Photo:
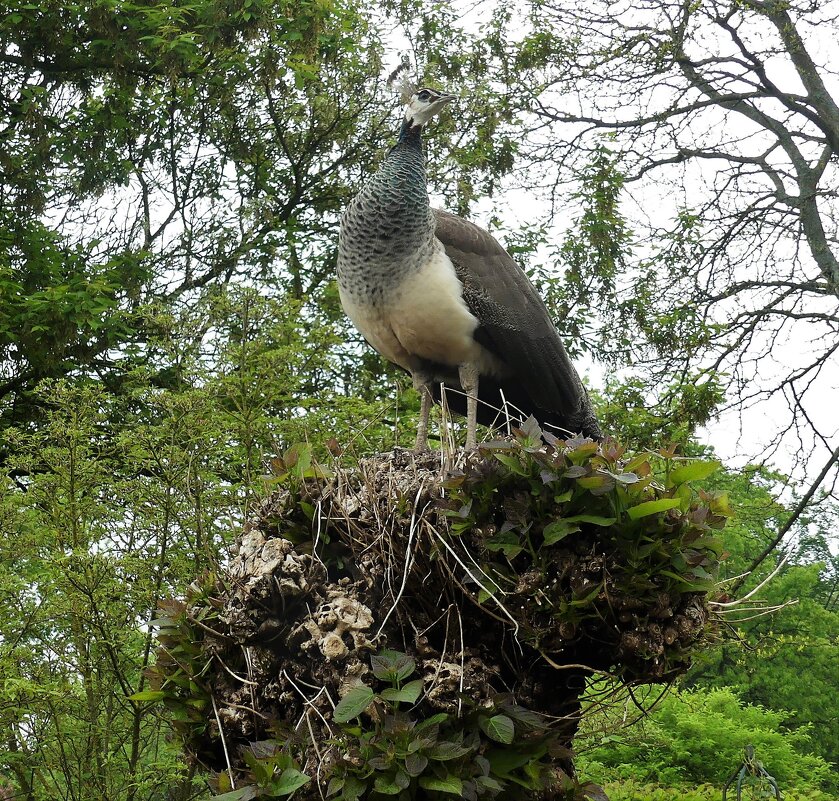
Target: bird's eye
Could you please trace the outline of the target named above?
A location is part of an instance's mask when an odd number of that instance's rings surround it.
[[[429,100],[432,94],[428,90],[424,89],[419,92],[417,96],[418,100],[425,101]]]

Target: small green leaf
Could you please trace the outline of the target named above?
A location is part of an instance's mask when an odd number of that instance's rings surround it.
[[[458,743],[449,741],[444,741],[437,744],[428,751],[429,758],[438,761],[446,761],[460,757],[469,752],[469,748],[465,747]]]
[[[688,481],[702,480],[708,477],[718,470],[722,466],[719,461],[714,460],[710,461],[696,461],[681,465],[670,472],[667,483],[671,486],[675,486]]]
[[[289,795],[310,781],[310,777],[295,768],[288,768],[281,773],[279,778],[272,783],[272,793],[279,796]]]
[[[578,484],[588,490],[591,494],[596,496],[605,494],[613,489],[616,483],[615,479],[612,475],[599,473],[601,474],[586,476],[577,479]]]
[[[367,789],[367,783],[353,776],[347,776],[344,781],[343,792],[341,797],[341,801],[357,801]]]
[[[503,791],[504,787],[498,780],[489,776],[479,776],[475,778],[477,784],[485,789],[497,792]]]
[[[449,713],[441,712],[433,715],[418,723],[414,729],[414,732],[418,733],[448,720],[449,718]]]
[[[724,546],[723,542],[720,538],[708,536],[709,537],[701,537],[691,541],[690,542],[693,548],[700,549],[704,549],[710,551],[715,555],[719,556],[724,551]]]
[[[349,691],[340,701],[336,707],[333,714],[333,719],[339,723],[344,723],[357,717],[371,704],[375,697],[373,690],[369,687],[362,684]]]
[[[428,758],[424,755],[420,753],[411,753],[406,756],[404,764],[405,770],[409,776],[416,777],[423,773],[428,764]]]
[[[492,749],[486,753],[486,757],[490,763],[494,775],[521,784],[519,777],[514,772],[532,762],[538,761],[547,749],[543,746],[522,751],[508,747],[506,748]]]
[[[523,549],[516,534],[512,531],[502,532],[483,542],[488,551],[499,551],[504,553],[507,558],[512,559],[520,553]]]
[[[545,545],[551,545],[562,540],[571,533],[579,532],[580,528],[570,523],[565,519],[560,519],[550,523],[543,529],[543,539]]]
[[[376,777],[374,783],[373,790],[384,795],[398,795],[401,791],[402,788],[395,782],[394,777],[389,775],[381,776],[382,775]]]
[[[128,699],[134,701],[158,701],[166,699],[167,695],[164,691],[145,690],[128,696]]]
[[[575,464],[579,461],[583,461],[597,452],[599,445],[595,442],[590,441],[586,442],[582,442],[578,439],[568,441],[570,445],[573,442],[576,446],[573,450],[569,451],[567,455],[570,460]]]
[[[523,476],[527,475],[527,471],[522,466],[517,457],[510,455],[494,452],[493,454],[497,460],[506,466],[509,470],[515,474]]]
[[[729,497],[727,493],[721,493],[712,495],[709,501],[710,508],[713,513],[727,517],[731,517],[734,513],[730,503]]]
[[[612,526],[616,522],[616,518],[612,517],[608,517],[586,514],[581,514],[565,518],[564,517],[565,522],[570,523],[582,522],[604,527]]]
[[[401,681],[411,675],[416,669],[415,660],[403,653],[389,649],[385,649],[371,657],[371,667],[374,674],[379,679],[393,683]]]
[[[478,604],[482,604],[486,601],[494,596],[498,590],[497,586],[488,582],[487,583],[488,585],[487,589],[481,588],[479,589],[477,598]]]
[[[421,788],[451,794],[458,796],[462,796],[463,786],[462,782],[459,778],[449,775],[442,779],[431,777],[422,777],[418,780]]]
[[[256,785],[248,785],[232,791],[212,797],[210,801],[250,801],[257,796],[258,789]]]
[[[680,506],[681,502],[678,498],[663,498],[644,502],[628,509],[627,512],[629,517],[634,520],[674,508]]]
[[[683,589],[694,592],[709,591],[714,588],[715,584],[713,580],[691,580],[688,575],[680,575],[674,572],[667,570],[661,570],[658,574],[674,579]]]
[[[418,679],[407,683],[402,688],[387,688],[380,693],[381,697],[388,701],[395,702],[404,702],[412,704],[416,702],[420,695],[423,689],[423,679]]]
[[[643,452],[638,454],[628,461],[623,467],[624,471],[629,472],[634,472],[649,462],[650,454],[646,452]]]
[[[515,734],[515,729],[513,721],[507,715],[496,715],[490,718],[482,717],[479,720],[479,726],[485,734],[492,739],[498,742],[509,744],[513,741]]]
[[[545,730],[547,727],[546,718],[542,715],[519,705],[513,702],[502,704],[503,711],[518,724],[520,728],[527,728],[533,730]]]

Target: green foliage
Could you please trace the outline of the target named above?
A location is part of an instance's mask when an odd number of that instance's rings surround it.
[[[119,391],[137,366],[167,377],[180,367],[159,358],[154,317],[166,306],[166,313],[180,315],[211,299],[216,288],[239,278],[258,279],[273,297],[291,296],[316,331],[326,314],[333,326],[339,315],[328,288],[334,273],[334,244],[327,235],[362,165],[370,164],[387,126],[357,89],[378,62],[378,45],[367,15],[353,2],[257,0],[229,3],[201,0],[179,5],[96,2],[78,5],[48,0],[0,13],[0,101],[8,113],[0,141],[0,367],[0,428],[37,421],[40,410],[32,391],[40,380],[70,375],[92,377]],[[330,385],[355,381],[352,357],[346,354]],[[337,152],[334,142],[363,137],[367,145]]]
[[[332,718],[341,726],[342,734],[335,742],[341,753],[326,792],[344,799],[395,797],[399,799],[461,797],[469,799],[486,798],[519,798],[522,790],[534,792],[553,786],[573,795],[575,783],[551,766],[551,759],[566,753],[544,718],[516,704],[512,696],[498,695],[489,706],[477,707],[466,698],[461,698],[462,712],[423,714],[427,708],[422,704],[423,680],[409,680],[415,669],[415,661],[404,653],[382,650],[371,658],[372,673],[385,687],[377,691],[361,683],[348,691],[336,707]]]
[[[293,795],[295,791],[309,783],[311,778],[300,771],[299,764],[286,751],[287,746],[281,746],[276,740],[265,740],[251,743],[244,753],[244,760],[250,770],[236,789],[232,789],[229,775],[223,771],[215,779],[220,794],[213,796],[212,801],[248,801],[253,798],[282,798]]]
[[[206,713],[212,702],[212,693],[203,678],[210,665],[203,653],[202,645],[207,631],[212,629],[213,621],[217,614],[217,605],[211,601],[217,582],[212,574],[207,574],[201,582],[195,581],[190,587],[185,601],[161,600],[157,611],[159,615],[151,623],[157,631],[158,654],[154,664],[144,671],[150,688],[130,695],[129,700],[154,704],[162,702],[168,711],[168,717],[176,731],[186,740],[200,739],[205,729]],[[205,600],[195,617],[187,614],[187,604]]]
[[[776,779],[783,792],[789,787],[828,790],[835,779],[828,764],[822,759],[807,753],[810,732],[804,729],[790,731],[784,727],[789,713],[775,711],[742,702],[731,689],[722,688],[671,693],[641,723],[619,736],[609,736],[604,744],[581,749],[579,764],[582,771],[596,780],[620,778],[641,782],[691,786],[706,782],[721,787],[741,763],[745,746],[753,743],[758,758]]]
[[[688,687],[732,687],[744,701],[770,708],[789,710],[785,725],[791,728],[804,727],[810,737],[806,748],[831,763],[839,762],[839,708],[832,702],[839,637],[839,613],[835,600],[835,559],[826,543],[835,527],[835,510],[827,503],[809,512],[798,531],[800,550],[789,565],[758,594],[759,601],[768,609],[789,604],[771,615],[755,616],[755,612],[732,611],[727,617],[734,621],[746,618],[724,635],[714,647],[702,651],[685,680]],[[721,471],[707,480],[710,488],[728,493],[735,512],[722,534],[727,557],[723,564],[727,576],[737,576],[749,567],[754,554],[761,552],[789,517],[790,509],[776,499],[787,478],[759,466],[748,466],[741,471]],[[759,569],[740,592],[748,592],[776,566],[771,558]]]
[[[613,376],[608,376],[603,387],[592,392],[597,407],[599,420],[603,429],[611,432],[630,448],[664,447],[674,442],[684,447],[694,441],[697,426],[709,423],[724,397],[720,376],[692,373],[669,385],[649,386],[647,382],[637,377],[627,377],[619,380]]]
[[[630,454],[610,439],[600,444],[587,439],[560,441],[547,434],[548,447],[543,447],[538,429],[531,420],[516,439],[484,443],[479,449],[496,460],[495,468],[473,467],[447,481],[452,534],[476,533],[483,556],[479,602],[488,603],[490,598],[503,609],[505,596],[514,593],[524,636],[538,648],[562,648],[556,633],[571,641],[581,621],[614,621],[613,631],[621,632],[618,620],[624,609],[656,610],[668,604],[678,608],[682,598],[712,590],[723,545],[717,533],[731,512],[726,496],[693,490],[692,483],[705,479],[720,467],[717,461],[685,461],[670,450]],[[596,580],[572,580],[569,591],[564,579],[554,580],[564,549],[584,553],[587,548],[608,553],[609,563]],[[660,651],[644,654],[644,646],[638,647],[637,659],[663,665],[663,673],[685,662],[687,644],[674,635],[668,644],[659,644]],[[522,589],[522,576],[543,576],[533,583],[539,593],[531,598]],[[641,668],[621,652],[622,669],[628,678]],[[499,510],[496,497],[515,498]]]
[[[42,389],[41,401],[48,412],[42,429],[33,431],[6,430],[4,443],[14,455],[3,478],[0,496],[0,594],[4,607],[0,659],[5,697],[0,722],[10,734],[0,750],[1,771],[14,777],[19,789],[36,801],[65,797],[69,786],[79,798],[154,798],[171,786],[176,792],[189,792],[193,781],[175,745],[165,742],[158,720],[145,714],[146,702],[129,700],[128,696],[147,689],[142,673],[153,652],[149,622],[161,597],[181,590],[221,539],[217,515],[226,492],[202,484],[199,471],[204,443],[190,439],[177,420],[169,420],[165,444],[150,451],[143,431],[113,441],[104,425],[115,413],[114,399],[97,387],[78,388],[59,383]],[[72,767],[61,756],[70,749],[77,753]]]
[[[569,801],[580,798],[581,787],[552,763],[558,757],[568,758],[570,752],[559,743],[563,736],[552,731],[546,719],[518,705],[511,695],[497,695],[491,703],[478,706],[463,697],[459,713],[435,713],[423,702],[424,688],[422,679],[411,679],[416,667],[414,660],[403,653],[384,649],[371,657],[371,669],[379,685],[377,690],[360,682],[346,691],[332,713],[339,730],[325,745],[337,756],[319,776],[326,784],[326,795],[347,799],[379,799],[388,795],[399,799],[460,797],[474,800],[481,797],[503,800],[520,798],[522,794],[551,790]],[[184,605],[178,605],[169,617],[156,622],[161,626],[161,658],[152,672],[152,685],[163,689],[136,694],[133,699],[167,703],[184,738],[194,743],[202,734],[197,724],[200,709],[206,702],[201,686],[202,666],[193,659],[184,625],[192,626],[198,640],[204,639],[195,620],[190,620]],[[227,772],[218,773],[213,783],[220,793],[213,801],[237,801],[254,798],[277,798],[290,795],[310,781],[291,754],[298,736],[284,731],[275,738],[252,743],[243,755],[248,769],[239,772],[234,790]]]
[[[629,350],[635,345],[631,303],[615,303],[618,276],[624,271],[631,254],[631,232],[621,210],[620,197],[624,182],[624,177],[613,154],[605,145],[600,145],[592,154],[578,176],[579,188],[573,197],[582,210],[574,225],[556,252],[558,264],[563,268],[562,280],[548,281],[547,300],[556,311],[564,337],[575,351],[595,350],[616,356]],[[598,305],[608,305],[615,313],[612,326],[597,333],[606,340],[595,347],[593,336]]]
[[[738,627],[736,637],[724,640],[715,648],[702,655],[687,678],[691,686],[719,687],[729,685],[747,702],[786,711],[783,724],[793,732],[806,736],[802,747],[833,763],[839,756],[839,710],[834,700],[837,651],[839,647],[839,612],[825,607],[819,598],[820,585],[820,565],[790,566],[760,594],[769,605],[778,605],[791,600],[798,602],[771,615],[746,621]],[[834,773],[834,786],[839,787],[839,780]]]
[[[604,786],[610,801],[720,801],[721,791],[719,787],[709,784],[694,786],[683,786],[669,787],[629,780],[617,782],[611,781]],[[833,795],[816,790],[800,789],[783,787],[781,797],[787,801],[833,801]],[[729,797],[734,798],[733,789],[729,789]]]

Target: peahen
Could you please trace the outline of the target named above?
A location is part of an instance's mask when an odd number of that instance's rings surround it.
[[[546,308],[524,272],[491,234],[469,221],[430,207],[421,138],[423,126],[456,97],[430,88],[416,89],[407,81],[402,85],[405,114],[397,141],[375,173],[348,206],[341,219],[338,258],[338,286],[344,310],[370,345],[386,358],[409,372],[422,398],[416,442],[417,451],[427,447],[428,416],[433,397],[440,397],[440,384],[460,391],[446,394],[447,404],[467,417],[467,449],[476,447],[476,422],[493,425],[532,414],[540,423],[599,439],[600,431],[588,395],[562,344]]]

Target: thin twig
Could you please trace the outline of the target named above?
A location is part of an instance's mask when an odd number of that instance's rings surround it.
[[[225,737],[215,698],[212,694],[211,699],[217,724],[219,729],[219,733],[222,744],[231,785],[231,789],[236,789],[235,783]]]

